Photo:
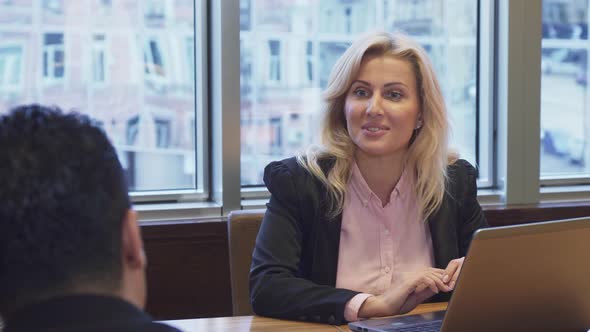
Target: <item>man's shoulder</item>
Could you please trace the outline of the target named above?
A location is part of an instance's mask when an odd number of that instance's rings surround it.
[[[159,332],[177,332],[180,331],[168,325],[153,321],[152,317],[136,306],[118,297],[93,294],[78,294],[52,298],[25,306],[20,309],[7,320],[4,332],[72,332],[76,331],[91,332],[105,331],[114,332],[131,332],[136,331]]]
[[[132,324],[118,327],[114,327],[108,331],[112,332],[180,332],[182,331],[174,327],[163,322],[150,322],[148,323],[139,323],[136,325]],[[94,330],[87,332],[95,332]],[[96,332],[99,331],[97,328]]]
[[[97,322],[96,326],[90,322],[86,325],[66,326],[61,326],[57,327],[55,326],[46,328],[40,327],[33,330],[9,329],[4,332],[54,332],[59,330],[61,332],[102,332],[106,331],[113,332],[181,332],[181,330],[167,324],[158,322],[146,322],[126,321],[122,321],[116,324],[106,324]]]
[[[153,322],[152,325],[153,329],[149,329],[148,331],[152,332],[180,332],[182,331],[172,326],[167,324],[164,322]]]

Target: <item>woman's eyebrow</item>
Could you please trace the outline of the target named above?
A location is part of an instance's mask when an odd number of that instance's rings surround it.
[[[372,85],[368,82],[363,80],[357,80],[359,79],[355,80],[351,83],[353,84],[356,83],[360,83],[364,85],[370,86]]]
[[[396,81],[394,82],[390,82],[385,84],[384,87],[387,87],[399,85],[406,87],[408,86],[404,83],[402,82],[398,82]]]
[[[384,85],[384,87],[388,87],[393,86],[400,85],[404,87],[406,87],[408,86],[404,83],[399,81],[395,81],[393,82],[389,82]],[[352,82],[352,84],[359,83],[368,86],[372,86],[372,84],[366,81],[357,79]]]

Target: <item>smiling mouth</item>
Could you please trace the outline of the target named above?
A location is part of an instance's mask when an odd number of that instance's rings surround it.
[[[377,127],[364,127],[364,129],[370,132],[375,132],[388,130],[387,128]]]

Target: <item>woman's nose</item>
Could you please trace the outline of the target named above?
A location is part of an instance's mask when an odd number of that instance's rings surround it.
[[[368,101],[366,111],[368,116],[378,116],[383,115],[383,109],[382,98],[376,95],[375,95]]]

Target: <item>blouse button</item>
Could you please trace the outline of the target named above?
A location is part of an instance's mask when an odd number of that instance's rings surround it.
[[[391,269],[389,268],[391,267],[387,266],[384,268],[385,273],[389,273]]]

